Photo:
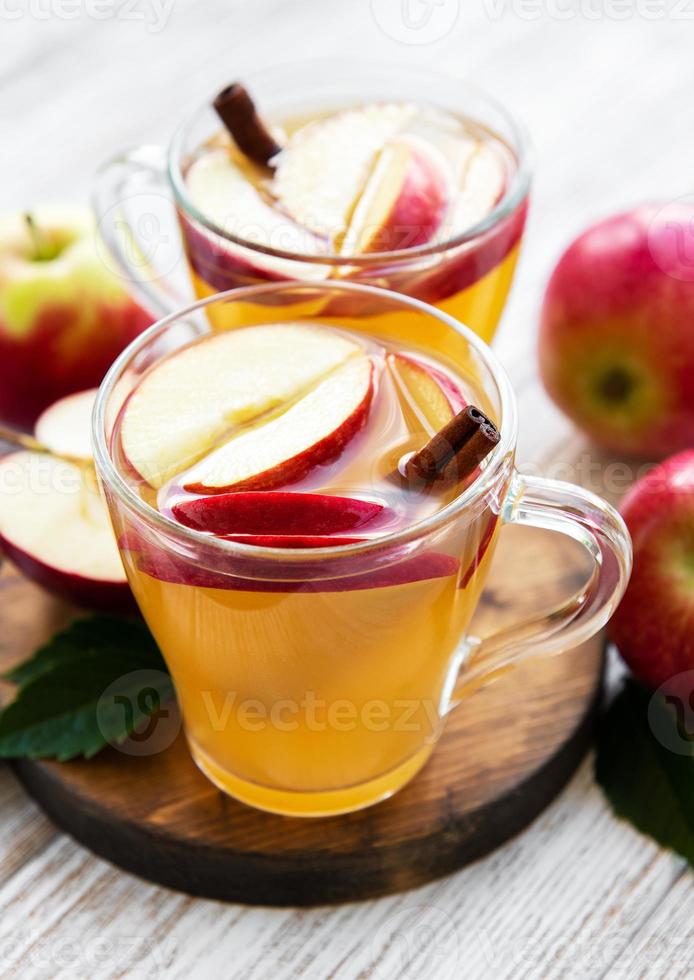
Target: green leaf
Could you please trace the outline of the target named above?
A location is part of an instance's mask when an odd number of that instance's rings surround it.
[[[11,672],[8,677],[21,685],[17,698],[0,713],[0,757],[56,758],[62,761],[81,755],[91,757],[107,744],[117,744],[125,739],[175,693],[160,653],[150,633],[142,623],[112,617],[96,616],[89,619],[77,621],[39,650],[32,659]]]
[[[23,686],[58,664],[62,664],[71,659],[83,659],[110,653],[136,661],[140,664],[155,669],[166,670],[166,666],[150,633],[141,622],[104,615],[100,615],[75,621],[55,636],[29,659],[6,673],[4,678]]]
[[[638,830],[681,855],[694,866],[694,731],[688,730],[688,715],[684,698],[652,694],[633,681],[628,680],[605,714],[599,730],[596,763],[596,776],[617,816],[632,823]]]

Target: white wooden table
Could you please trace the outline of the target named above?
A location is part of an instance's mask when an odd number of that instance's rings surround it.
[[[2,125],[0,209],[9,210],[51,200],[87,199],[96,164],[124,144],[167,139],[182,110],[251,67],[319,55],[356,55],[440,68],[467,77],[498,96],[524,118],[533,136],[539,164],[525,251],[496,346],[515,383],[521,404],[521,460],[553,464],[573,461],[584,443],[547,401],[536,378],[534,347],[538,307],[546,277],[563,243],[594,217],[648,198],[673,198],[693,190],[692,66],[694,3],[659,0],[432,0],[249,0],[103,0],[95,8],[89,0],[0,0],[0,118]],[[256,909],[191,899],[145,883],[113,868],[55,830],[5,769],[0,770],[0,976],[28,978],[206,977],[235,978],[486,978],[625,977],[681,978],[694,976],[694,891],[684,863],[613,819],[593,781],[589,759],[560,798],[526,832],[483,861],[417,891],[368,903],[303,911]],[[419,30],[406,26],[423,17]]]

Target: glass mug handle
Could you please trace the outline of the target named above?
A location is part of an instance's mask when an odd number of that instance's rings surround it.
[[[588,552],[593,562],[593,571],[582,589],[550,612],[497,632],[483,639],[468,637],[459,676],[450,701],[451,708],[482,686],[511,669],[516,661],[530,655],[556,653],[578,646],[594,635],[605,625],[624,593],[631,569],[632,552],[629,534],[621,517],[613,507],[591,492],[565,482],[522,476],[516,473],[500,515],[503,523],[529,526],[559,532],[581,543]]]
[[[191,292],[185,290],[185,278],[179,286],[171,276],[175,267],[180,267],[184,253],[180,234],[173,210],[173,201],[166,173],[166,151],[161,146],[145,145],[127,151],[107,161],[97,172],[92,200],[108,264],[120,277],[128,281],[129,290],[146,310],[159,319],[190,303],[193,298]],[[159,249],[164,253],[163,261],[155,268],[153,261]],[[134,221],[129,215],[137,211]]]

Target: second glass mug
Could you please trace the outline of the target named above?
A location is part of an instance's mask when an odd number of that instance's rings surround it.
[[[193,759],[216,786],[249,805],[286,815],[323,816],[359,809],[387,798],[408,782],[427,761],[442,731],[446,714],[471,691],[523,656],[570,650],[602,628],[624,592],[630,569],[630,539],[619,514],[603,500],[574,485],[516,474],[516,404],[509,381],[490,349],[474,333],[444,313],[412,299],[365,285],[332,284],[321,287],[321,301],[310,309],[315,287],[291,283],[235,290],[201,301],[151,327],[119,357],[101,386],[95,407],[93,434],[96,465],[134,596],[171,670]],[[370,541],[308,550],[261,547],[210,537],[184,527],[150,506],[128,483],[113,447],[114,424],[129,393],[151,366],[189,342],[213,331],[210,318],[222,306],[242,310],[246,327],[265,322],[268,309],[278,321],[283,310],[303,309],[302,322],[327,324],[419,348],[447,364],[475,388],[483,409],[496,421],[502,437],[475,481],[440,511],[403,529]],[[553,612],[480,641],[466,631],[482,591],[500,527],[511,522],[557,531],[583,544],[594,569],[584,588]],[[445,574],[413,581],[398,571],[431,554],[449,563]],[[347,300],[368,312],[331,318],[324,313],[327,301]]]
[[[163,239],[161,197],[174,199],[189,274],[198,298],[233,288],[283,280],[298,280],[320,284],[327,279],[363,282],[398,291],[434,305],[468,325],[490,343],[510,289],[526,217],[530,179],[528,142],[520,125],[496,102],[459,80],[426,71],[339,61],[293,64],[250,73],[244,79],[261,110],[271,121],[376,101],[410,101],[419,105],[428,103],[468,119],[499,137],[509,152],[510,172],[503,195],[488,215],[469,228],[441,242],[393,251],[350,256],[297,254],[282,247],[282,227],[271,233],[254,225],[243,238],[228,232],[195,207],[187,191],[185,172],[200,149],[222,126],[209,100],[179,126],[167,151],[157,146],[141,146],[112,159],[99,171],[94,198],[101,234],[120,274],[127,277],[144,306],[162,317],[190,300],[179,282],[153,268],[154,253]],[[177,255],[168,248],[166,264],[176,263]],[[228,310],[213,314],[222,319]]]

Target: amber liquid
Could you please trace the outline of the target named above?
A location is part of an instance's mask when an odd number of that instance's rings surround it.
[[[455,653],[475,608],[496,539],[496,515],[485,509],[447,524],[433,536],[423,537],[412,553],[394,552],[385,573],[367,562],[352,578],[285,582],[268,580],[267,561],[262,567],[260,584],[229,577],[210,578],[195,556],[164,554],[167,546],[123,512],[114,516],[121,544],[135,535],[144,543],[121,552],[138,605],[162,651],[173,676],[193,757],[210,779],[237,799],[262,809],[290,815],[316,816],[345,812],[371,804],[394,793],[425,764],[438,737],[458,664]],[[388,340],[368,338],[379,382],[366,426],[337,460],[316,468],[290,490],[369,496],[387,503],[395,517],[388,526],[370,533],[374,537],[409,526],[437,512],[456,496],[456,485],[433,493],[413,493],[392,476],[401,457],[431,436],[435,421],[386,368],[386,354],[394,348]],[[486,404],[471,375],[455,376],[448,364],[428,361],[447,373],[469,403]],[[160,490],[156,501],[164,514],[181,494],[181,476]],[[411,561],[429,563],[411,574]],[[139,487],[146,499],[154,500],[151,489]]]

